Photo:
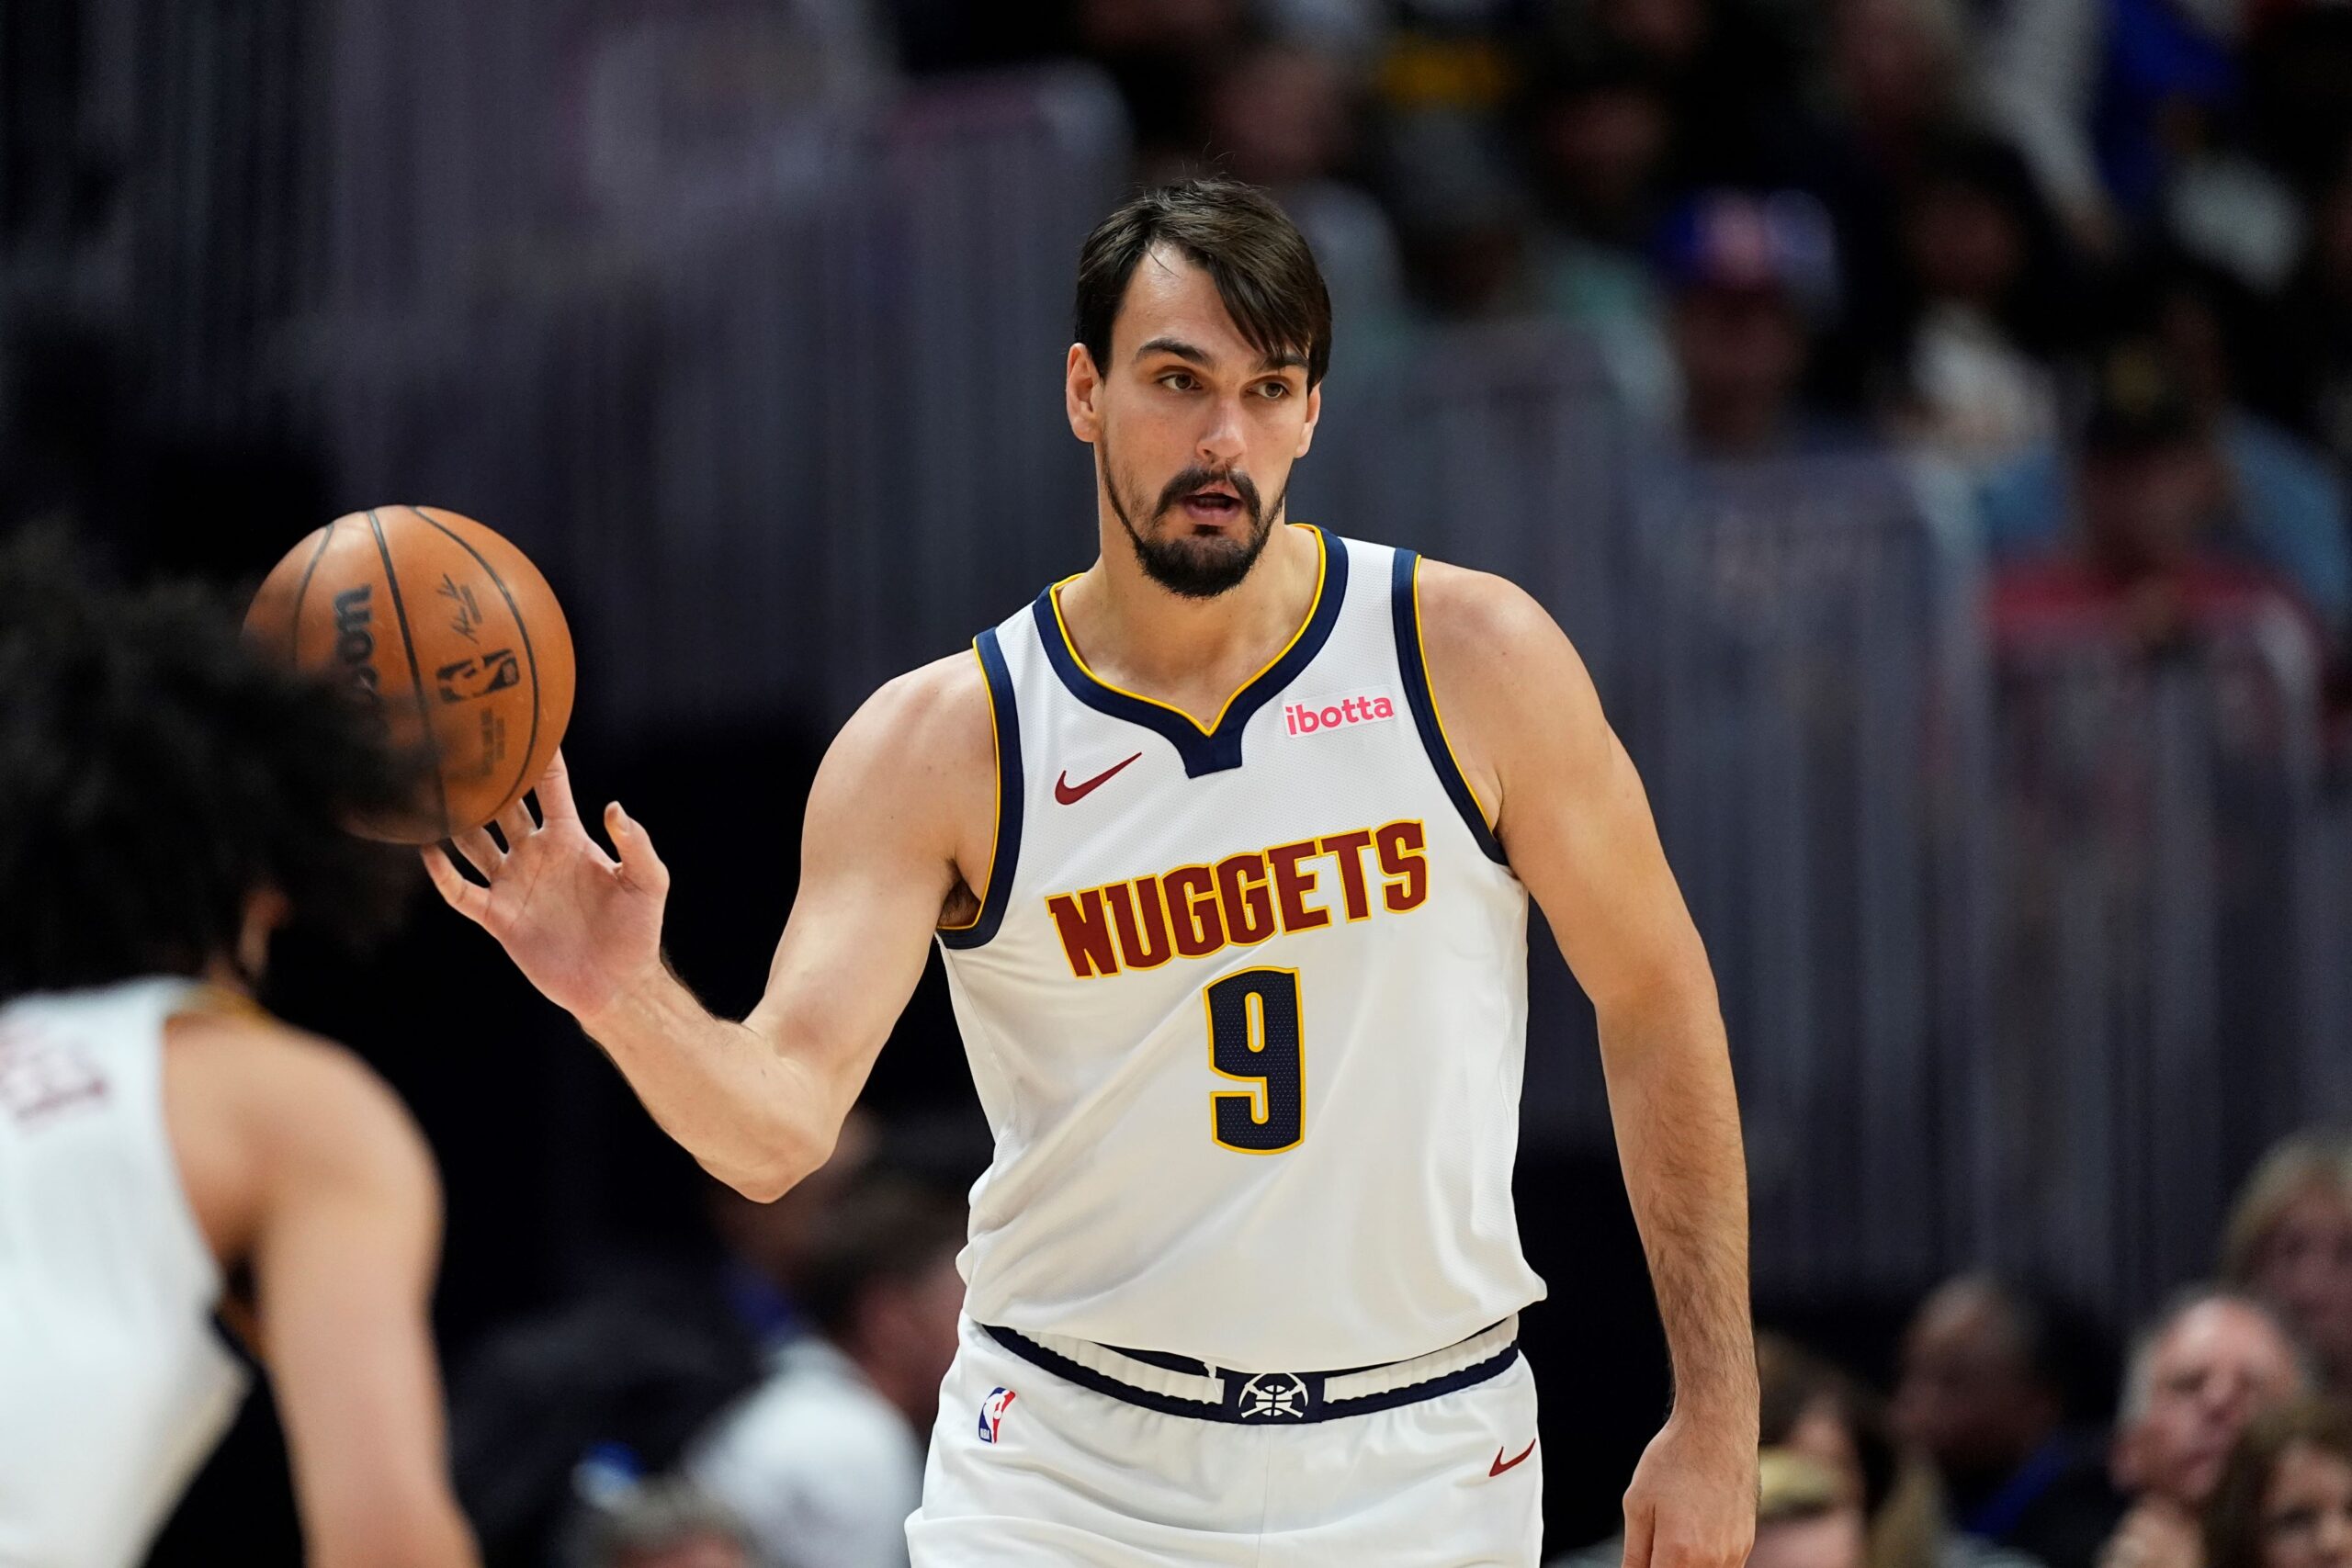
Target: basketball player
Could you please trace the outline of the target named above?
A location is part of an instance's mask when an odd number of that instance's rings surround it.
[[[216,1310],[240,1320],[271,1379],[286,1430],[311,1563],[462,1568],[478,1561],[446,1475],[439,1388],[425,1313],[439,1236],[437,1179],[419,1134],[387,1088],[345,1050],[272,1022],[249,999],[275,925],[293,912],[358,927],[388,916],[397,886],[376,851],[344,835],[342,814],[399,800],[379,742],[341,701],[248,657],[225,610],[184,593],[100,594],[50,549],[19,547],[0,557],[0,1562],[14,1568],[107,1568],[134,1564],[236,1411],[247,1379],[214,1325]]]
[[[610,805],[611,859],[584,833],[560,762],[542,788],[543,825],[520,809],[458,844],[487,886],[428,853],[437,886],[615,1057],[657,1120],[716,1175],[754,1196],[780,1193],[820,1162],[937,939],[997,1153],[973,1196],[965,1324],[909,1536],[916,1564],[1533,1563],[1538,1553],[1540,1472],[1532,1380],[1515,1348],[1516,1314],[1544,1292],[1520,1252],[1510,1195],[1526,998],[1525,901],[1532,892],[1597,1010],[1623,1162],[1676,1361],[1677,1402],[1627,1493],[1628,1568],[1737,1568],[1753,1532],[1757,1413],[1747,1293],[1743,1160],[1725,1044],[1707,962],[1661,852],[1641,787],[1569,643],[1530,597],[1505,581],[1283,521],[1290,469],[1311,446],[1331,341],[1327,291],[1300,234],[1261,193],[1209,181],[1145,195],[1111,215],[1083,245],[1065,408],[1096,460],[1100,557],[950,658],[886,685],[837,737],[808,802],[802,886],[762,1002],[743,1023],[712,1018],[663,967],[658,942],[669,877],[642,827]]]

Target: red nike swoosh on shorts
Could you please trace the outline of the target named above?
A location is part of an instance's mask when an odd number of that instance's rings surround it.
[[[1507,1461],[1503,1460],[1502,1450],[1498,1447],[1495,1461],[1489,1472],[1490,1477],[1498,1476],[1520,1464],[1530,1457],[1536,1444],[1535,1440],[1531,1440],[1530,1444],[1518,1455]]]
[[[1066,769],[1057,779],[1055,787],[1055,796],[1057,803],[1065,806],[1074,804],[1140,758],[1143,753],[1139,751],[1101,773],[1075,786],[1069,784]]]

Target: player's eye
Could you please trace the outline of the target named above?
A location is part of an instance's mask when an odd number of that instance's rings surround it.
[[[1193,389],[1198,384],[1193,377],[1187,371],[1177,370],[1166,373],[1158,378],[1159,383],[1174,391],[1185,391]]]
[[[1261,384],[1260,392],[1270,400],[1277,400],[1286,398],[1290,395],[1290,388],[1286,382],[1279,381],[1271,381]]]

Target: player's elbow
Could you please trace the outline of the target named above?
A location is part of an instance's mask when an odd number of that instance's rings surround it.
[[[836,1134],[802,1131],[769,1141],[757,1153],[725,1163],[705,1157],[701,1162],[707,1172],[746,1199],[760,1203],[773,1202],[783,1196],[831,1158]]]

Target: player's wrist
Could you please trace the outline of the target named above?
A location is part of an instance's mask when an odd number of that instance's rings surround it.
[[[610,1046],[648,1031],[660,1032],[663,1019],[675,1013],[677,998],[684,989],[659,954],[648,961],[634,964],[609,976],[611,982],[603,998],[592,1006],[572,1010],[575,1020],[591,1037]]]

